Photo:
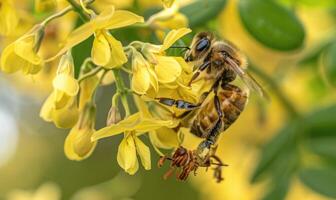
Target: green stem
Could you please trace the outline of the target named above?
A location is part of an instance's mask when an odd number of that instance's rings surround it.
[[[290,117],[294,118],[298,118],[300,115],[300,113],[296,110],[295,106],[294,106],[283,92],[277,83],[266,73],[262,71],[262,70],[255,66],[251,66],[248,68],[258,76],[272,88],[272,90],[280,102],[287,112]]]
[[[78,80],[79,83],[84,80],[90,77],[95,75],[101,71],[102,70],[104,70],[104,68],[100,67],[96,67],[96,68],[85,74],[81,76]]]
[[[50,16],[44,20],[41,24],[42,26],[46,26],[49,22],[55,19],[63,16],[69,12],[73,10],[73,7],[71,6],[69,6],[60,11]]]
[[[81,19],[85,22],[90,20],[90,18],[85,12],[81,6],[82,5],[78,4],[75,0],[67,0],[67,1],[72,7],[74,11],[78,13]]]
[[[112,69],[115,79],[115,80],[117,91],[120,95],[121,102],[125,110],[126,116],[129,116],[130,114],[130,110],[127,99],[127,95],[128,91],[123,82],[120,76],[120,72],[119,69],[114,69],[113,71]]]

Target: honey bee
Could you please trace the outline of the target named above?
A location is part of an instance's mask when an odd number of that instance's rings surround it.
[[[160,160],[161,164],[164,160],[168,159],[172,161],[171,168],[180,167],[182,170],[178,178],[184,181],[191,171],[196,171],[198,167],[208,167],[212,165],[218,165],[215,169],[215,176],[218,182],[222,180],[221,173],[221,166],[225,166],[215,154],[216,143],[220,134],[230,127],[236,120],[244,109],[248,99],[248,93],[232,83],[238,76],[246,85],[249,89],[257,92],[260,96],[265,97],[265,93],[259,84],[245,70],[247,66],[246,58],[242,52],[237,49],[234,45],[228,42],[216,39],[212,33],[208,32],[201,32],[194,36],[189,49],[185,54],[185,58],[186,62],[192,63],[194,67],[193,74],[189,85],[201,78],[206,78],[211,86],[209,91],[204,93],[197,104],[193,104],[189,102],[182,100],[166,98],[159,98],[160,103],[167,106],[174,106],[181,109],[185,109],[185,113],[180,116],[185,118],[183,119],[180,126],[190,128],[191,133],[203,139],[203,140],[194,151],[188,151],[181,147],[174,152],[173,157],[164,157]],[[211,91],[213,94],[209,99]]]

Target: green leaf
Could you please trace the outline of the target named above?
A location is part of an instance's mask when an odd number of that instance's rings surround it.
[[[306,134],[312,137],[316,138],[317,137],[336,136],[336,105],[330,105],[332,106],[325,107],[311,113],[304,119],[306,125]]]
[[[289,158],[291,160],[288,155],[294,155],[294,153],[292,152],[295,140],[295,137],[297,129],[297,125],[295,122],[286,126],[273,138],[265,145],[262,151],[260,159],[253,174],[251,178],[251,182],[254,183],[260,180],[265,173],[273,170],[273,168],[278,169],[283,163],[288,163]],[[289,167],[289,164],[282,167]],[[297,157],[293,157],[294,161]],[[284,171],[284,168],[279,171]],[[283,162],[283,161],[287,159],[287,161]],[[278,171],[280,170],[275,170]],[[290,171],[292,170],[287,170]]]
[[[336,137],[322,137],[320,138],[314,138],[309,142],[308,146],[311,151],[327,159],[330,159],[336,161]]]
[[[322,74],[329,85],[336,87],[336,42],[333,42],[322,54],[321,60]]]
[[[294,50],[300,48],[303,44],[305,37],[305,31],[303,26],[295,14],[291,11],[273,1],[265,0],[239,0],[239,11],[243,24],[250,34],[263,44],[268,47],[275,49],[275,50],[286,51]]]
[[[279,0],[279,1],[288,5],[295,6],[299,6],[297,5],[303,6],[312,7],[316,8],[317,7],[327,8],[334,7],[336,6],[336,1],[334,0],[294,0],[296,1],[290,0]]]
[[[190,27],[193,28],[204,24],[210,20],[218,16],[219,13],[223,10],[225,5],[226,5],[227,0],[197,0],[193,2],[192,3],[185,6],[180,9],[180,12],[187,16],[189,23]]]
[[[321,194],[332,198],[336,198],[336,169],[322,168],[305,168],[307,169],[302,169],[299,173],[300,180],[307,186],[311,188],[313,190]]]
[[[281,200],[285,199],[286,195],[287,195],[290,184],[290,179],[286,177],[279,180],[273,182],[277,184],[274,184],[271,188],[265,195],[262,199],[263,200]]]

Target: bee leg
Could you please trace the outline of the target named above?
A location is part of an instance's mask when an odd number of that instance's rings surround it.
[[[199,107],[201,105],[199,104],[195,104],[182,100],[177,100],[169,98],[155,98],[159,100],[159,103],[169,106],[174,106],[180,109],[192,110]]]
[[[189,87],[193,81],[197,79],[196,78],[200,75],[200,73],[209,67],[211,63],[210,61],[205,61],[197,70],[192,77],[189,83],[188,84]]]

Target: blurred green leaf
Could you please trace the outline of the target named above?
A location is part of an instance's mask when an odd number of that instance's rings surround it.
[[[262,150],[260,159],[254,172],[251,178],[251,182],[254,183],[260,180],[263,175],[274,168],[279,168],[277,167],[282,166],[281,163],[288,163],[289,157],[288,155],[295,155],[290,151],[294,145],[297,128],[297,123],[291,123],[286,126],[277,134],[264,146]],[[286,167],[290,166],[286,164],[280,171],[284,171]],[[280,156],[284,154],[288,156]],[[294,156],[293,159],[297,159]]]
[[[239,0],[239,12],[243,23],[246,28],[253,37],[266,46],[277,50],[284,51],[288,51],[297,49],[302,46],[304,41],[305,35],[305,31],[303,26],[295,14],[291,11],[273,1],[265,0]]]
[[[335,190],[336,182],[336,169],[322,168],[307,168],[300,171],[299,174],[300,179],[305,185],[309,187],[313,190],[321,194],[325,195],[329,197],[336,198],[336,188]]]
[[[290,179],[286,177],[284,178],[283,178],[274,182],[275,183],[272,187],[265,195],[262,199],[263,200],[281,200],[285,199],[287,193],[290,186]]]
[[[304,120],[306,125],[307,125],[305,129],[306,134],[310,136],[311,137],[315,137],[336,136],[336,117],[335,119],[336,113],[336,105],[332,105],[332,106],[325,107],[313,112],[310,114],[306,116]]]
[[[199,26],[204,24],[210,20],[218,16],[218,15],[223,9],[226,4],[227,0],[197,0],[193,2],[192,3],[185,6],[180,9],[180,12],[184,14],[188,17],[190,27],[194,27]]]
[[[323,51],[321,59],[322,69],[322,74],[328,83],[329,84],[334,87],[336,86],[336,42],[333,42],[330,46]]]
[[[336,137],[321,137],[323,138],[314,138],[309,142],[308,146],[311,151],[325,158],[335,160],[336,162]],[[336,136],[336,134],[334,135]]]
[[[335,6],[336,6],[336,1],[334,0],[280,0],[280,2],[290,5],[299,5],[313,7],[320,7],[329,8]]]

